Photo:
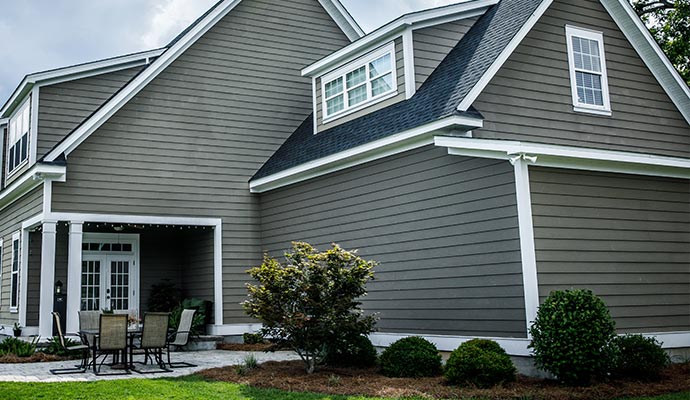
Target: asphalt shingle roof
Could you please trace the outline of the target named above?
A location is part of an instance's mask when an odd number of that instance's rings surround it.
[[[377,140],[454,115],[482,118],[481,114],[473,108],[465,112],[457,112],[457,107],[479,81],[538,7],[542,0],[503,0],[491,8],[481,17],[428,78],[413,97],[317,134],[313,135],[313,116],[309,116],[251,179],[258,179]]]

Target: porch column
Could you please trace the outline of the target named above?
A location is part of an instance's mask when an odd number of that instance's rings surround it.
[[[78,319],[78,310],[80,310],[81,294],[81,281],[82,250],[83,234],[83,223],[79,222],[71,222],[69,235],[67,285],[66,326],[66,331],[70,333],[74,333],[78,331],[79,326]]]
[[[39,335],[44,338],[52,337],[52,315],[54,295],[55,265],[56,233],[56,221],[45,221],[42,226],[41,268],[40,285],[39,326]]]

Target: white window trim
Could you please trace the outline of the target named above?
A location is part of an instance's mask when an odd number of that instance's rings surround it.
[[[22,270],[21,259],[22,249],[21,232],[17,232],[12,235],[11,247],[10,248],[11,253],[10,274],[10,294],[9,307],[11,313],[18,313],[20,304],[21,294],[21,268]],[[12,282],[14,273],[17,275],[17,285],[16,304],[13,308],[12,303]],[[14,245],[15,241],[19,241],[19,250],[18,248],[19,260],[16,261],[18,266],[17,271],[13,270],[15,259]]]
[[[7,179],[15,175],[26,165],[30,162],[31,156],[32,135],[34,130],[34,112],[32,100],[34,96],[30,95],[20,106],[16,108],[14,112],[8,121],[7,128],[7,139],[5,148],[3,153],[4,155],[4,160],[7,173],[6,176]],[[10,159],[9,154],[10,148],[14,145],[10,143],[10,136],[11,122],[13,118],[23,111],[25,106],[28,106],[29,110],[29,131],[27,137],[27,158],[23,161],[15,166],[15,167],[11,172],[9,169],[9,161]]]
[[[603,34],[604,33],[583,28],[565,25],[571,88],[574,111],[577,112],[589,113],[608,116],[612,116],[610,101],[610,97]],[[577,91],[576,76],[576,70],[574,61],[572,40],[573,36],[580,37],[598,42],[601,64],[601,80],[603,101],[604,105],[600,106],[593,105],[580,102]]]
[[[322,123],[327,123],[367,107],[395,96],[398,94],[397,69],[395,42],[391,42],[386,45],[335,70],[321,77],[320,80],[322,103]],[[392,78],[392,89],[389,91],[376,96],[368,98],[367,100],[352,107],[348,107],[347,100],[346,74],[363,66],[387,54],[391,54]],[[325,89],[326,83],[330,82],[339,77],[343,79],[344,109],[331,115],[326,115],[327,111],[326,91]],[[370,80],[367,67],[367,95],[370,95]]]

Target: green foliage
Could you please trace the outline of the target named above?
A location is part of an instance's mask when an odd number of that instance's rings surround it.
[[[528,346],[534,350],[536,364],[540,368],[553,374],[565,383],[578,385],[589,384],[593,378],[604,375],[610,368],[610,350],[609,343],[615,335],[615,325],[604,302],[589,290],[566,290],[564,291],[553,291],[539,308],[536,318],[530,329],[533,340]]]
[[[366,283],[373,278],[373,269],[376,263],[357,256],[356,251],[347,251],[334,244],[331,249],[321,252],[306,243],[294,242],[292,253],[285,254],[285,264],[265,255],[263,265],[247,271],[259,284],[248,284],[248,300],[243,303],[246,314],[262,321],[264,335],[269,336],[292,347],[304,361],[308,373],[312,373],[323,361],[329,344],[336,342],[345,337],[367,334],[373,330],[376,316],[364,316],[358,299],[366,294]]]
[[[175,284],[167,280],[166,281],[156,285],[152,285],[148,303],[149,310],[153,312],[170,312],[174,310],[176,306],[180,304],[181,298],[181,293],[179,289],[175,287]]]
[[[184,300],[174,308],[170,315],[170,320],[169,325],[171,329],[177,329],[179,325],[182,312],[185,309],[193,309],[197,310],[193,317],[191,331],[192,335],[201,335],[205,334],[208,315],[210,315],[211,309],[211,302],[193,298],[184,299]]]
[[[626,335],[615,338],[612,343],[616,360],[614,372],[617,376],[642,380],[658,380],[662,371],[670,362],[669,357],[655,338],[648,338],[641,335]]]
[[[513,382],[516,377],[516,369],[507,353],[499,344],[490,340],[474,339],[460,345],[457,349],[452,352],[446,364],[444,375],[449,383],[465,386],[472,385],[481,388],[488,388],[506,382]]]
[[[368,337],[361,335],[353,335],[355,336],[345,337],[334,343],[329,344],[326,358],[324,362],[328,365],[350,367],[370,367],[375,365],[377,360],[377,352]]]
[[[0,356],[11,355],[24,358],[25,357],[30,357],[35,353],[38,341],[38,337],[36,337],[30,342],[26,342],[16,338],[12,337],[8,337],[2,342],[0,342]]]
[[[249,354],[244,357],[243,364],[245,367],[251,370],[257,368],[258,364],[258,360],[256,358],[254,354]]]
[[[76,357],[81,356],[81,350],[73,351],[68,351],[63,348],[58,337],[48,338],[48,346],[41,350],[45,353],[59,356],[64,357]],[[81,342],[73,340],[69,338],[65,338],[65,346],[68,347],[75,346],[81,344]]]
[[[417,377],[436,376],[441,373],[441,356],[434,344],[420,337],[407,337],[399,340],[390,345],[381,355],[379,360],[381,368],[383,374],[390,377]]]
[[[264,338],[262,334],[260,333],[244,333],[243,336],[243,343],[246,344],[260,344],[264,343]]]

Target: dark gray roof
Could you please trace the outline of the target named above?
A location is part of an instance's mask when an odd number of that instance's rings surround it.
[[[481,118],[481,114],[473,108],[465,112],[457,112],[457,106],[469,93],[538,7],[542,0],[503,0],[485,13],[433,72],[413,97],[317,134],[313,135],[313,116],[308,117],[251,179],[262,178],[299,165],[334,154],[451,116],[458,115]]]

